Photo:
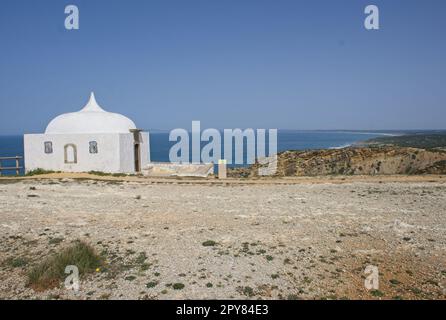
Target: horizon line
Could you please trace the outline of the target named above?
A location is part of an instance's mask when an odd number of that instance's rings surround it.
[[[276,129],[279,131],[289,131],[312,132],[346,132],[361,133],[366,134],[368,133],[373,134],[377,134],[381,133],[383,134],[391,132],[392,133],[398,133],[413,132],[413,133],[420,132],[446,132],[446,128],[444,129],[380,129],[299,129],[277,128],[263,128],[245,127],[243,128],[239,127],[234,128],[214,128],[220,131],[224,131],[222,130],[228,129],[232,130],[239,129],[243,130],[248,129],[255,129],[253,130],[262,129],[270,130],[272,129]],[[145,132],[163,133],[167,133],[175,129],[180,129],[182,128],[162,129],[147,129],[143,128],[142,131]],[[42,132],[19,132],[15,133],[0,133],[0,136],[15,136],[27,134],[31,134],[42,133]],[[191,132],[191,129],[186,131]],[[208,129],[207,127],[203,130]]]

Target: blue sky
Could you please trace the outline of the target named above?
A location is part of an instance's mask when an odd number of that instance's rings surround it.
[[[86,103],[90,91],[94,90],[99,104],[107,110],[122,113],[133,119],[140,128],[153,129],[190,128],[192,120],[201,120],[202,127],[229,128],[334,129],[446,129],[446,115],[446,18],[446,0],[398,0],[376,1],[348,0],[218,0],[76,1],[46,0],[36,1],[2,0],[0,7],[0,135],[43,131],[50,120],[58,114],[78,110]],[[381,30],[368,32],[363,26],[364,9],[367,4],[377,4],[380,10]],[[80,30],[70,31],[64,29],[64,7],[69,4],[78,5],[80,12]]]

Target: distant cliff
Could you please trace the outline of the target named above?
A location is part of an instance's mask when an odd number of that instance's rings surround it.
[[[277,161],[277,171],[275,176],[306,176],[329,175],[364,175],[397,174],[446,174],[446,152],[439,150],[428,150],[422,149],[390,146],[388,147],[353,147],[340,149],[336,149],[304,151],[286,151],[278,154]],[[259,164],[255,164],[247,168],[236,169],[230,171],[229,175],[235,177],[252,177],[258,175]]]
[[[440,131],[433,133],[419,133],[407,134],[396,136],[385,136],[374,138],[358,144],[358,146],[367,146],[372,147],[381,146],[391,146],[406,147],[419,148],[429,150],[446,150],[446,131]]]

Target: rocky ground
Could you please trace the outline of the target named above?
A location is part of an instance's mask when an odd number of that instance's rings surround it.
[[[51,179],[0,180],[0,299],[220,299],[227,298],[276,299],[446,299],[446,178],[419,178],[412,182],[394,182],[390,179],[382,181],[350,178],[342,183],[306,180],[281,183],[227,183],[223,185],[174,182],[153,184],[136,181]],[[79,293],[68,291],[63,286],[38,293],[27,286],[27,274],[32,267],[47,257],[57,253],[77,238],[92,245],[106,260],[106,267],[82,278]],[[379,268],[379,290],[368,290],[364,287],[365,269],[369,264]]]

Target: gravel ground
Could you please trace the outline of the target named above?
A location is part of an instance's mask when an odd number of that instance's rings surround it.
[[[230,299],[234,298],[269,299],[446,299],[446,183],[441,181],[400,182],[350,181],[343,183],[313,183],[309,180],[295,184],[233,184],[221,185],[181,184],[149,184],[140,182],[60,179],[0,181],[0,299]],[[107,268],[81,278],[80,291],[76,293],[63,287],[37,292],[26,286],[27,273],[32,266],[69,245],[78,238],[90,244],[106,258]],[[367,290],[364,285],[365,269],[369,264],[379,268],[379,290]],[[19,266],[7,262],[18,257],[23,261]]]

